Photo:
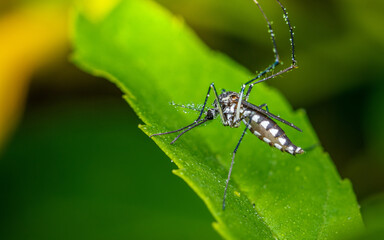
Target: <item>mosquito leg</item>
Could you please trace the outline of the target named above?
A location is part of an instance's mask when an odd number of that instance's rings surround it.
[[[239,118],[239,114],[243,93],[244,95],[245,86],[256,80],[260,78],[272,70],[278,65],[280,64],[279,56],[275,39],[275,35],[271,24],[263,10],[257,0],[254,0],[254,1],[258,7],[267,23],[272,43],[273,47],[273,51],[275,59],[275,62],[269,66],[260,73],[254,78],[250,80],[242,86],[242,88],[240,92],[240,98],[236,114],[236,118],[238,119]],[[249,89],[244,100],[247,101],[249,97]]]
[[[258,106],[261,108],[266,107],[268,105],[265,103]]]
[[[167,132],[161,133],[153,134],[149,136],[150,138],[154,136],[165,135],[178,132],[188,128],[196,124],[196,122],[193,122],[193,123],[186,126],[177,130]]]
[[[248,99],[251,91],[254,85],[258,83],[262,82],[275,77],[281,74],[289,71],[293,69],[297,68],[297,63],[295,55],[295,51],[294,36],[293,28],[290,22],[286,9],[279,0],[276,0],[277,2],[280,6],[283,12],[283,16],[287,25],[288,25],[290,34],[291,54],[291,59],[292,61],[291,66],[282,70],[277,73],[256,82],[253,81],[255,81],[261,77],[260,74],[254,78],[248,81],[245,85],[250,85],[247,91],[245,98],[247,102]],[[265,15],[257,1],[258,0],[254,0],[263,14],[265,16]],[[274,34],[272,31],[271,36],[271,38],[274,43]],[[276,44],[274,44],[274,50],[277,54],[276,45]],[[270,23],[269,23],[267,18],[265,17],[267,21],[268,22],[268,26],[270,26]]]
[[[224,193],[222,207],[223,211],[225,208],[225,203],[226,195],[232,171],[234,163],[235,156],[239,146],[245,134],[245,133],[250,125],[252,120],[252,116],[251,116],[249,121],[244,130],[233,152],[232,157],[231,165],[229,170],[225,188]]]
[[[187,129],[182,132],[176,137],[175,138],[170,144],[174,144],[183,134],[187,132],[193,128],[194,128],[201,125],[202,124],[208,121],[208,119],[205,119],[201,120],[197,123],[196,124],[194,123],[195,125],[190,126],[192,125],[190,125],[186,127]]]
[[[211,83],[208,89],[207,95],[206,95],[204,103],[202,108],[198,117],[194,122],[195,123],[197,123],[201,118],[204,112],[208,99],[210,96],[210,90],[211,92],[212,88],[215,96],[216,102],[218,105],[220,116],[224,124],[224,117],[222,107],[219,100],[219,96],[215,87],[214,83]]]
[[[273,51],[275,59],[274,63],[269,66],[264,70],[260,73],[254,78],[250,80],[246,83],[243,85],[248,85],[254,81],[260,78],[272,70],[278,65],[280,64],[279,56],[275,39],[275,35],[273,30],[272,25],[268,19],[265,13],[261,7],[257,0],[254,0],[254,1],[258,7],[264,18],[267,23],[268,29],[269,34],[270,32],[270,36],[272,43],[273,47]],[[249,94],[247,94],[245,98],[246,102],[248,100]],[[243,92],[244,92],[243,88],[242,91]]]
[[[208,90],[203,106],[198,117],[193,123],[186,126],[177,130],[161,133],[153,134],[149,136],[150,138],[154,136],[165,135],[181,131],[185,129],[188,129],[194,125],[198,123],[201,118],[205,108],[212,86],[214,86],[213,82],[209,87]]]
[[[219,96],[215,87],[214,83],[211,83],[209,87],[208,92],[205,99],[204,103],[198,118],[195,120],[195,124],[196,123],[200,120],[202,115],[204,112],[208,98],[209,98],[211,89],[213,89],[213,90],[215,97],[216,102],[218,105],[219,112],[223,125],[224,123],[224,116],[223,112],[222,107],[219,100]]]
[[[265,107],[267,112],[269,112],[269,109],[267,104],[266,103],[259,106],[261,108]]]
[[[211,85],[209,86],[207,94],[205,98],[203,106],[198,117],[194,122],[195,123],[197,123],[201,118],[204,112],[206,105],[207,102],[210,95],[210,92],[212,88],[212,85],[214,88],[214,83],[211,83],[213,84],[209,84]]]
[[[240,109],[242,105],[242,101],[245,87],[245,85],[242,85],[242,87],[240,93],[239,100],[237,105],[236,114],[234,121],[235,122],[239,122],[240,120]]]
[[[203,119],[203,121],[201,118],[204,112],[208,99],[209,98],[211,89],[213,89],[215,96],[216,101],[218,105],[220,115],[223,123],[224,123],[224,117],[223,113],[222,108],[219,102],[219,99],[216,88],[215,89],[214,83],[211,83],[208,89],[208,91],[205,98],[203,106],[197,119],[192,123],[182,128],[172,131],[161,133],[154,134],[150,136],[150,137],[162,135],[165,135],[182,131],[183,129],[184,131],[175,138],[171,143],[172,144],[182,135],[193,128],[198,126],[207,121]]]
[[[290,35],[291,51],[291,55],[292,65],[295,66],[296,66],[297,63],[295,55],[295,51],[294,36],[293,28],[291,24],[289,19],[288,14],[285,7],[281,4],[280,0],[276,0],[280,6],[282,8],[285,21],[289,28]]]
[[[219,113],[222,123],[222,124],[226,126],[227,125],[226,123],[226,119],[224,117],[223,110],[219,100],[219,96],[217,91],[214,85],[214,83],[211,83],[210,88],[212,88],[214,92],[215,96],[216,103],[218,107]],[[224,92],[225,92],[224,88],[223,91]]]
[[[290,71],[293,69],[297,68],[297,66],[295,65],[291,65],[291,66],[276,73],[270,76],[264,78],[256,82],[251,84],[248,89],[247,91],[246,98],[246,99],[248,98],[253,86],[257,84],[268,80],[276,77],[277,76]]]

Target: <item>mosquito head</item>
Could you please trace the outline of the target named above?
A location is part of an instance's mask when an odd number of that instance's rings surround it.
[[[223,93],[219,95],[219,100],[221,104],[221,105],[226,106],[230,105],[237,102],[239,98],[239,94],[235,92],[229,91],[227,92],[223,92]]]

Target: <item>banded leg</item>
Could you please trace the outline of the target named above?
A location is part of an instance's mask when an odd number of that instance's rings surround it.
[[[251,123],[252,119],[253,116],[251,116],[249,121],[244,130],[233,152],[232,157],[231,165],[229,170],[225,188],[224,193],[222,207],[223,211],[225,209],[225,205],[226,195],[232,171],[234,163],[235,156],[239,146],[245,134],[245,133],[249,127]]]
[[[290,66],[289,67],[282,70],[277,73],[256,82],[253,82],[261,77],[259,75],[245,83],[244,85],[250,85],[247,91],[246,95],[245,100],[248,100],[251,91],[254,85],[267,80],[275,77],[281,74],[289,71],[293,69],[297,68],[297,62],[295,56],[295,52],[294,35],[292,26],[289,19],[288,14],[285,7],[284,7],[280,1],[281,0],[276,0],[277,2],[280,6],[283,11],[283,15],[286,23],[288,25],[290,34],[291,52],[291,58],[292,62]],[[259,7],[260,8],[259,3],[258,5],[257,0],[254,0]]]
[[[268,80],[276,77],[277,76],[290,71],[293,69],[297,68],[297,65],[291,65],[291,66],[276,73],[270,76],[264,78],[256,82],[251,84],[248,89],[246,95],[245,99],[248,100],[250,93],[253,87],[253,86],[257,84]]]
[[[248,85],[254,81],[260,78],[272,70],[278,65],[280,64],[279,56],[275,39],[275,35],[272,26],[265,13],[261,7],[257,0],[254,0],[254,1],[258,7],[264,18],[267,23],[273,47],[273,51],[275,59],[274,63],[269,66],[263,71],[257,75],[257,76],[246,83],[242,85],[242,87],[240,93],[239,103],[237,107],[235,121],[239,121],[239,114],[242,101],[244,92],[246,85]],[[245,99],[247,102],[249,95],[249,89],[248,91]]]

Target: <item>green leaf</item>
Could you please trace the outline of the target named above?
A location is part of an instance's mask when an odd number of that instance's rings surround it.
[[[384,230],[384,193],[379,193],[381,194],[374,195],[363,201],[362,206],[362,213],[364,220],[365,223],[368,229],[372,230],[373,229],[379,229]]]
[[[238,151],[227,195],[227,208],[223,212],[221,205],[225,182],[233,150],[244,128],[235,129],[225,128],[217,119],[211,123],[187,133],[173,145],[169,144],[176,135],[170,135],[154,137],[155,142],[175,163],[179,169],[173,172],[183,179],[202,199],[217,221],[213,226],[226,239],[334,239],[347,233],[355,232],[363,227],[357,203],[349,181],[341,180],[328,155],[319,147],[303,155],[295,157],[271,148],[250,133],[246,135]],[[96,21],[91,19],[86,11],[78,10],[74,20],[73,41],[75,50],[73,59],[81,68],[95,75],[106,77],[120,87],[130,105],[146,125],[140,126],[147,135],[178,129],[190,123],[197,117],[197,113],[185,112],[170,105],[169,102],[202,104],[210,82],[215,82],[217,87],[239,92],[241,84],[253,77],[248,71],[225,56],[207,48],[181,20],[171,15],[155,3],[145,0],[123,1],[104,18]],[[271,111],[292,122],[304,130],[302,134],[286,126],[282,126],[295,144],[305,148],[317,144],[318,140],[303,111],[294,112],[284,98],[277,91],[259,83],[254,89],[250,102],[257,104],[267,103]],[[273,60],[272,56],[265,56],[266,65]],[[285,81],[282,77],[274,81]]]
[[[366,226],[366,230],[361,234],[352,237],[351,240],[384,239],[384,193],[380,193],[370,197],[362,202],[362,215]]]

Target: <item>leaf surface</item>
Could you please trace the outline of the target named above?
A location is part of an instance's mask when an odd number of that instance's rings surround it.
[[[356,200],[349,182],[340,178],[328,155],[319,147],[303,155],[295,157],[271,148],[251,134],[246,134],[237,154],[234,169],[227,196],[227,208],[223,212],[221,205],[225,183],[233,149],[237,143],[243,128],[233,129],[223,127],[219,119],[189,132],[178,140],[173,146],[169,144],[176,135],[159,136],[154,138],[159,147],[174,161],[179,168],[173,172],[181,177],[203,200],[217,221],[213,226],[226,239],[334,239],[348,232],[352,232],[363,227]],[[145,0],[121,1],[105,18],[95,20],[85,10],[78,10],[75,15],[73,34],[74,53],[73,59],[83,69],[95,75],[106,77],[120,88],[131,106],[146,125],[140,126],[147,135],[160,132],[171,131],[190,124],[198,115],[194,112],[185,113],[184,109],[176,109],[169,102],[199,104],[203,101],[210,83],[214,81],[218,89],[224,88],[228,90],[239,91],[241,85],[254,75],[224,55],[208,49],[181,20],[173,16],[153,2]],[[306,148],[319,142],[303,110],[294,112],[284,98],[277,91],[259,83],[253,90],[250,102],[257,104],[267,103],[271,112],[279,115],[303,129],[303,134],[282,125],[287,134],[296,145]],[[271,56],[266,57],[266,66],[273,60],[271,51]],[[285,81],[283,77],[273,81]]]

